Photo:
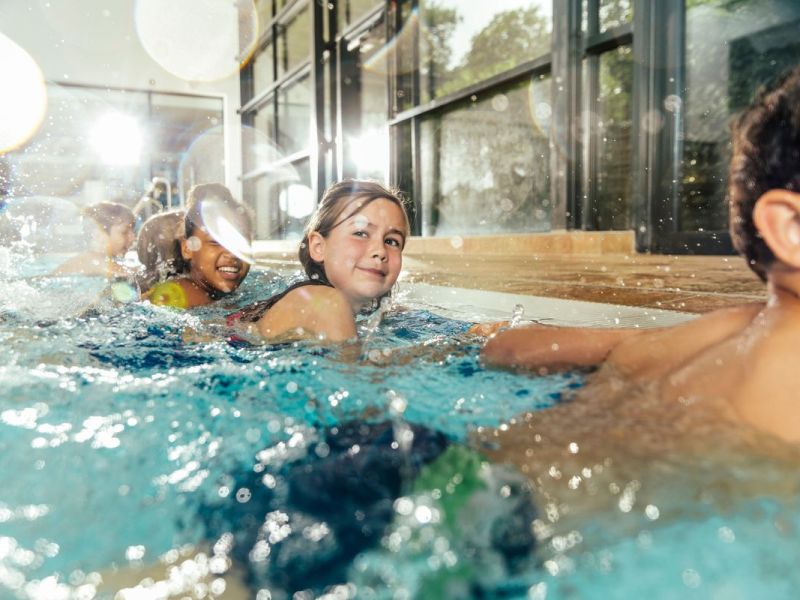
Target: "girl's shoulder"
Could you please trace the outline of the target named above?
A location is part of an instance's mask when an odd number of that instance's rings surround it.
[[[294,283],[284,290],[265,299],[254,303],[228,316],[229,323],[234,322],[252,323],[257,322],[266,315],[269,310],[288,296],[292,295],[294,299],[294,292],[299,289],[308,288],[327,288],[334,289],[328,283],[317,280],[305,280]],[[313,292],[296,297],[298,301],[306,297],[313,297]]]
[[[258,321],[259,332],[266,338],[271,338],[296,330],[301,337],[311,336],[325,339],[329,341],[342,341],[354,337],[356,333],[354,317],[349,303],[344,295],[338,290],[328,285],[304,285],[289,290],[268,309]]]
[[[352,311],[346,297],[337,289],[328,285],[308,285],[295,287],[289,290],[274,302],[267,315],[271,313],[298,313],[298,320],[304,320],[313,319],[318,321],[320,317],[331,316],[340,316],[346,313],[352,320]]]

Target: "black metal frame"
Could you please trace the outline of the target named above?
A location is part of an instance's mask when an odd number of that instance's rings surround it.
[[[593,116],[592,104],[596,101],[599,83],[599,56],[624,45],[633,47],[632,124],[632,219],[638,251],[693,253],[730,253],[732,249],[727,232],[678,232],[677,210],[680,196],[683,114],[664,110],[664,99],[672,94],[682,97],[685,67],[684,0],[633,0],[633,23],[599,32],[599,0],[587,0],[588,31],[581,32],[582,0],[553,0],[553,32],[551,52],[476,84],[420,105],[420,71],[416,68],[403,85],[411,95],[410,108],[399,110],[396,104],[399,73],[396,64],[389,64],[390,181],[410,191],[415,204],[413,212],[421,216],[420,127],[423,117],[447,110],[470,98],[494,92],[498,87],[550,72],[552,79],[552,143],[561,150],[551,154],[552,228],[557,229],[591,229],[596,226],[591,220],[598,171],[596,137],[581,135],[583,113]],[[252,90],[252,65],[243,71],[241,83],[242,95],[247,100],[240,109],[244,124],[254,110],[274,101],[276,125],[278,117],[277,92],[305,75],[311,76],[312,102],[310,120],[313,141],[308,150],[288,156],[283,162],[310,161],[313,193],[319,198],[325,186],[333,180],[351,174],[343,159],[342,134],[358,108],[341,96],[343,45],[375,25],[377,19],[384,18],[388,38],[403,26],[399,0],[384,0],[339,31],[337,14],[345,5],[334,0],[332,9],[314,0],[293,0],[278,11],[276,0],[272,0],[272,17],[259,41],[259,48],[277,38],[279,28],[310,4],[312,19],[309,59],[262,90]],[[641,123],[656,114],[664,117],[660,127],[644,127]],[[248,182],[265,173],[267,169],[255,169],[241,176]],[[419,67],[418,31],[411,60]],[[273,77],[277,76],[277,49],[272,45]],[[411,0],[402,7],[417,11],[419,0]],[[413,233],[421,234],[421,219],[414,219]],[[330,123],[331,136],[326,136],[325,123]],[[596,123],[587,123],[592,132]]]
[[[585,76],[581,81],[582,88],[580,91],[582,112],[589,121],[578,126],[586,128],[583,133],[579,157],[580,191],[579,201],[575,202],[575,217],[571,223],[575,229],[591,230],[599,229],[595,217],[598,211],[592,210],[597,206],[598,156],[598,137],[590,133],[598,130],[598,116],[594,106],[600,90],[600,59],[603,54],[624,46],[631,46],[633,42],[633,26],[629,24],[615,27],[600,33],[599,10],[600,0],[587,0],[587,29],[583,38],[578,67],[579,71],[585,69]],[[580,119],[582,115],[576,115],[575,119]]]

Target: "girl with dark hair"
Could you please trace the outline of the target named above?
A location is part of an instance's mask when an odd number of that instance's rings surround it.
[[[165,213],[152,218],[147,223],[157,218],[153,231],[143,228],[146,238],[141,244],[146,250],[151,244],[157,256],[152,257],[157,263],[156,268],[165,266],[178,277],[157,283],[143,295],[153,304],[184,308],[206,305],[235,291],[249,272],[250,265],[243,254],[249,247],[252,229],[252,222],[248,210],[233,198],[227,187],[216,183],[194,185],[188,194],[187,207],[181,223],[181,213]],[[172,243],[169,239],[171,232],[176,236]],[[143,263],[148,267],[148,262],[143,258]]]

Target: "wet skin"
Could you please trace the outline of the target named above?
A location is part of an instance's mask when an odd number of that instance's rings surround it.
[[[190,262],[189,278],[181,279],[177,281],[186,291],[190,306],[206,304],[212,301],[214,296],[231,293],[237,289],[249,271],[250,266],[230,252],[202,228],[197,228],[188,239],[181,242],[181,249],[184,258]]]
[[[131,247],[135,240],[135,235],[132,222],[130,223],[121,223],[112,225],[109,229],[108,234],[108,254],[111,256],[123,256]]]
[[[312,258],[322,263],[327,277],[331,284],[346,297],[355,312],[389,292],[396,281],[402,267],[402,252],[405,242],[406,223],[402,210],[394,202],[384,199],[376,199],[360,209],[356,208],[348,217],[325,237],[315,233],[308,237]]]

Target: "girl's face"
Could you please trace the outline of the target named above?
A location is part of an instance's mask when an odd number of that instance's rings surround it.
[[[381,198],[371,202],[361,209],[347,207],[344,212],[353,211],[325,237],[315,231],[309,235],[309,252],[312,259],[322,264],[329,282],[347,297],[355,313],[376,299],[388,293],[398,278],[402,265],[402,251],[405,243],[406,229],[406,220],[400,207],[392,201]]]
[[[118,223],[110,226],[108,233],[108,254],[111,256],[122,256],[129,250],[135,240],[135,236],[133,228],[133,223]]]
[[[249,271],[249,265],[238,258],[226,249],[202,228],[196,228],[188,240],[182,240],[181,247],[183,258],[190,262],[190,278],[200,287],[206,289],[212,289],[222,293],[230,293],[236,290]]]

